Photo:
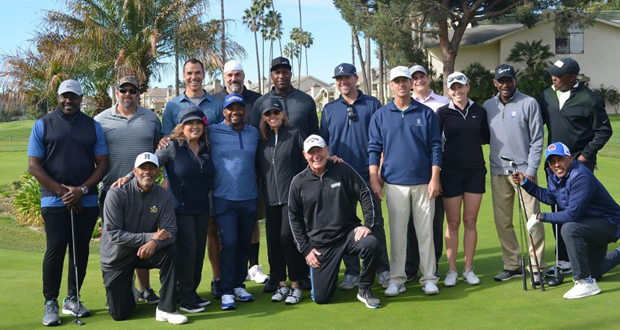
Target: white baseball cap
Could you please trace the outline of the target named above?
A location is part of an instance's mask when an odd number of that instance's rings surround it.
[[[158,158],[155,154],[149,152],[145,152],[137,156],[134,164],[134,168],[140,167],[143,164],[148,162],[152,163],[158,167],[159,167]]]
[[[315,147],[319,147],[322,148],[326,146],[326,144],[324,140],[321,136],[315,134],[311,134],[304,142],[304,150],[305,152],[309,152],[311,148]]]
[[[427,75],[427,72],[425,68],[421,65],[416,64],[409,69],[412,75],[417,72],[421,72]]]
[[[455,83],[459,83],[463,85],[465,85],[469,82],[467,78],[463,73],[459,72],[454,72],[448,76],[447,81],[447,87],[449,88]]]
[[[80,83],[75,80],[70,79],[62,82],[59,87],[58,90],[57,95],[61,95],[65,93],[70,92],[80,96],[84,95],[83,94],[82,88],[80,84]]]
[[[406,78],[411,79],[411,75],[412,75],[410,71],[407,67],[403,66],[398,66],[391,69],[390,74],[390,81],[392,81],[397,78],[401,77],[405,77]]]
[[[227,62],[226,61],[223,72],[234,71],[244,71],[243,67],[242,66],[240,62],[233,60],[231,60]]]

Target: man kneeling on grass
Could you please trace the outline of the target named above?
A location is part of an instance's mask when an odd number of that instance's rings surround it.
[[[371,233],[375,223],[374,207],[370,189],[356,171],[346,163],[335,163],[328,161],[329,151],[323,138],[317,135],[310,135],[304,142],[304,155],[309,164],[307,168],[294,177],[291,183],[289,197],[289,220],[298,249],[305,257],[307,264],[311,267],[312,297],[317,304],[325,304],[333,297],[337,284],[339,267],[345,253],[357,255],[363,260],[363,265],[357,298],[369,308],[381,308],[381,303],[370,290],[381,256],[381,252],[378,241]],[[365,221],[363,227],[356,213],[358,201],[361,203]]]
[[[149,152],[138,155],[135,162],[133,172],[135,176],[127,185],[109,191],[104,205],[103,214],[105,218],[100,248],[100,260],[107,297],[107,307],[114,320],[126,320],[137,304],[131,289],[133,274],[136,268],[144,269],[159,268],[161,284],[160,298],[156,312],[156,320],[177,324],[187,323],[188,319],[176,311],[176,278],[175,274],[176,250],[175,243],[177,228],[172,195],[154,182],[160,172],[157,156]]]
[[[620,263],[620,251],[616,248],[607,255],[607,245],[618,240],[620,236],[620,208],[601,183],[583,163],[573,158],[567,146],[560,142],[549,144],[545,151],[546,160],[549,164],[547,189],[541,188],[517,171],[512,178],[515,183],[520,183],[527,193],[535,197],[540,201],[548,205],[557,204],[559,212],[553,213],[538,213],[531,216],[527,224],[528,231],[532,230],[539,221],[562,224],[561,235],[565,242],[569,258],[573,269],[574,287],[564,294],[564,299],[576,299],[595,295],[602,292],[595,281],[608,271]]]

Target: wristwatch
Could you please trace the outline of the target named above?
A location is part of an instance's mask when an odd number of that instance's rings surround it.
[[[87,195],[89,192],[89,191],[88,187],[84,186],[81,186],[79,187],[82,192],[83,195]]]

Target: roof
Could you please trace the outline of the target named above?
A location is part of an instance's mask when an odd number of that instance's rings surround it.
[[[482,46],[496,42],[508,36],[521,31],[527,29],[526,25],[519,23],[511,23],[507,24],[488,24],[467,28],[463,36],[460,46]],[[600,18],[596,18],[595,21],[601,23],[610,25],[615,27],[620,28],[620,20],[611,20]],[[426,47],[440,47],[439,39],[436,37],[432,37],[425,40]],[[451,39],[454,33],[453,29],[448,29],[449,38]],[[541,21],[535,24],[545,23]]]

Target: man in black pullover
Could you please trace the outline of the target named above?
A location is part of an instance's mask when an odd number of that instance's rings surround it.
[[[290,188],[289,199],[289,220],[298,249],[305,257],[307,264],[311,267],[312,299],[319,304],[326,304],[334,294],[336,288],[339,266],[345,253],[358,255],[363,261],[363,265],[357,298],[369,308],[381,308],[381,303],[370,290],[380,258],[381,252],[378,241],[371,233],[375,223],[374,207],[370,189],[356,171],[346,163],[336,163],[328,162],[329,150],[323,138],[317,135],[311,135],[304,141],[304,155],[309,164],[306,169],[293,178]],[[363,226],[356,215],[357,202],[361,203],[365,221]]]
[[[577,78],[580,71],[580,65],[573,58],[564,58],[557,61],[546,70],[552,75],[552,86],[545,90],[539,97],[538,101],[541,109],[541,113],[548,132],[547,141],[562,142],[571,150],[573,158],[583,163],[590,171],[594,171],[596,164],[596,156],[598,152],[612,136],[612,129],[605,107],[604,102]],[[565,273],[569,273],[573,270],[568,260],[568,255],[561,235],[557,235],[554,225],[554,233],[557,239],[559,263],[546,272],[546,276],[553,276],[556,267],[560,267]],[[561,231],[561,225],[556,229]]]

